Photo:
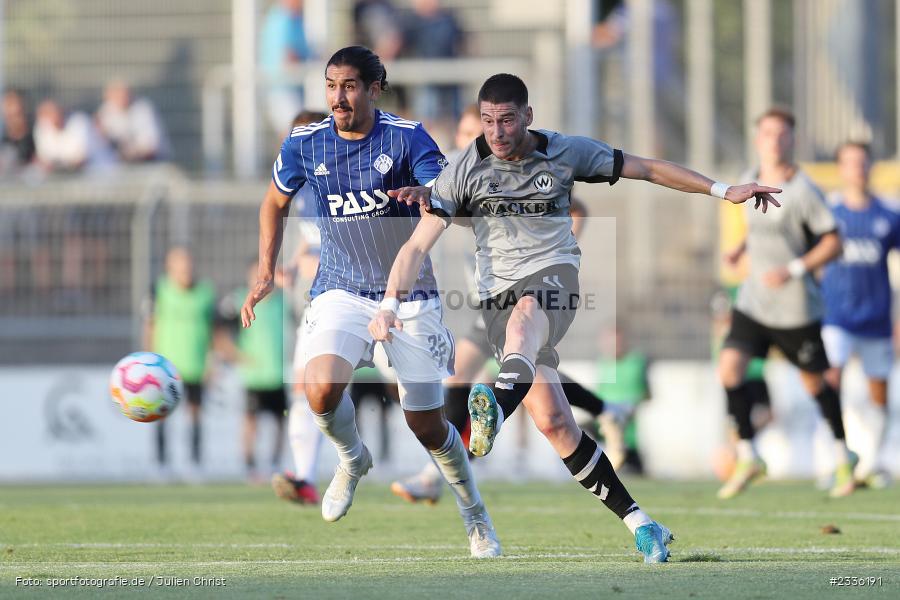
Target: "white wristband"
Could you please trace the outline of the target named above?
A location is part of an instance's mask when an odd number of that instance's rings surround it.
[[[802,277],[806,274],[807,268],[802,258],[797,258],[790,261],[787,265],[787,269],[792,278],[797,279]]]
[[[397,314],[400,306],[400,302],[398,298],[394,297],[385,297],[381,302],[379,306],[379,310],[389,311]]]
[[[714,182],[711,187],[709,194],[712,196],[723,199],[726,197],[727,190],[731,187],[729,184],[721,182]]]

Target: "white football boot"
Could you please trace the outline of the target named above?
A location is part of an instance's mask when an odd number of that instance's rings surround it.
[[[322,517],[325,521],[332,522],[339,520],[347,513],[352,504],[354,493],[360,478],[368,472],[373,465],[372,457],[367,447],[363,444],[363,450],[358,462],[350,467],[354,473],[349,472],[343,464],[339,464],[335,471],[335,475],[322,497],[321,506]]]
[[[502,552],[500,543],[490,517],[485,510],[475,515],[465,518],[466,527],[470,544],[470,553],[473,558],[492,558],[501,556]]]

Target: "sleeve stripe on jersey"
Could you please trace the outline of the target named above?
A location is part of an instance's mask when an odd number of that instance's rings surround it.
[[[330,126],[327,122],[307,129],[297,130],[293,130],[290,137],[305,136],[310,135],[315,132],[322,129],[328,128]]]
[[[381,112],[379,116],[383,119],[387,119],[394,122],[404,124],[416,126],[420,125],[420,122],[404,119],[396,116],[389,113]]]
[[[409,125],[391,121],[386,119],[380,119],[380,123],[400,128],[404,128],[408,129],[413,130],[418,126],[414,125],[409,124]]]
[[[286,187],[280,180],[277,169],[277,165],[273,164],[273,178],[276,185],[280,190],[287,194],[291,194],[294,190]]]
[[[437,178],[436,177],[424,184],[425,187],[432,188]]]

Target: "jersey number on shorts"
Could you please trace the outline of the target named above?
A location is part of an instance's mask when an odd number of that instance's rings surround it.
[[[442,335],[433,334],[428,336],[428,340],[430,344],[430,351],[435,360],[441,364],[445,364],[445,358],[449,349],[447,341]]]

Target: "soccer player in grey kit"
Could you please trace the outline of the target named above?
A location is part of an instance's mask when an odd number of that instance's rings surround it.
[[[469,449],[478,456],[488,453],[505,416],[510,415],[523,400],[529,414],[577,480],[622,519],[633,535],[646,563],[668,561],[668,544],[674,539],[670,531],[641,511],[616,475],[610,463],[595,442],[578,428],[564,395],[556,369],[559,361],[555,348],[571,324],[578,301],[579,249],[570,228],[569,199],[575,181],[615,183],[619,178],[641,179],[681,191],[714,195],[736,204],[755,198],[758,207],[780,206],[771,195],[781,190],[751,183],[731,187],[672,163],[631,156],[595,140],[542,130],[528,130],[533,118],[525,84],[515,75],[497,74],[485,81],[478,96],[483,132],[437,179],[432,187],[408,187],[388,192],[400,202],[420,204],[428,210],[399,252],[390,273],[384,301],[368,327],[374,339],[388,341],[404,327],[396,311],[409,292],[427,253],[459,211],[473,214],[479,294],[490,342],[502,365],[494,386],[474,385],[469,398],[472,431]]]

